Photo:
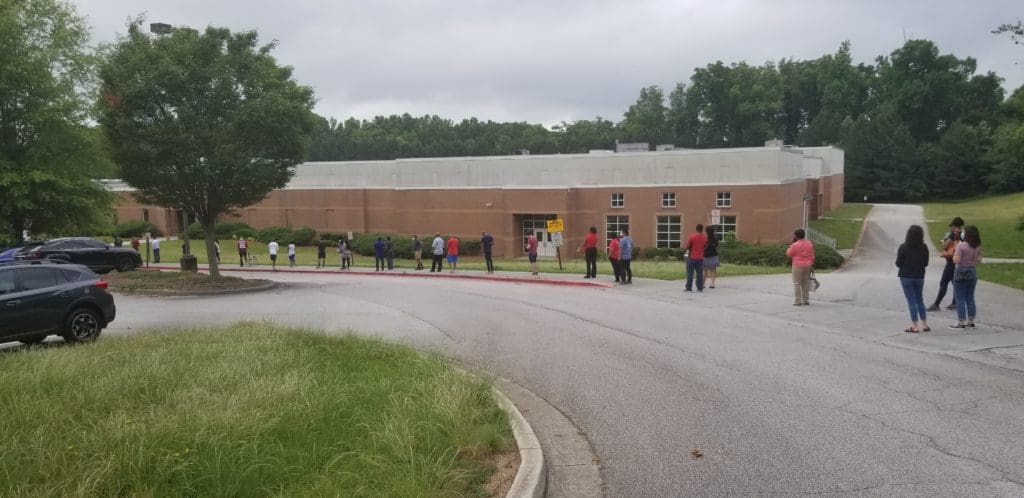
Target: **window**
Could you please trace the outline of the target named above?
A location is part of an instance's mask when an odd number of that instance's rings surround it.
[[[661,204],[663,208],[671,208],[676,207],[676,194],[671,192],[667,192],[662,194],[662,200]]]
[[[732,206],[731,196],[731,192],[718,192],[716,200],[716,207],[721,208],[725,207],[727,208]]]
[[[606,227],[606,247],[619,232],[629,229],[629,216],[607,216]]]
[[[148,222],[149,222],[149,210],[144,208],[142,211],[143,221]]]
[[[611,193],[611,208],[624,208],[624,193]]]
[[[14,281],[14,270],[8,270],[6,271],[0,271],[0,295],[14,292],[15,288]]]
[[[719,241],[725,241],[727,233],[732,235],[728,238],[734,239],[737,231],[737,217],[733,215],[734,216],[721,216],[721,224],[715,225],[716,235]]]
[[[25,290],[32,290],[49,288],[58,285],[58,278],[59,270],[52,268],[29,267],[31,268],[22,268],[19,275],[21,282],[21,288]],[[64,283],[65,279],[61,275],[60,283]]]
[[[657,216],[656,248],[681,248],[681,216]]]

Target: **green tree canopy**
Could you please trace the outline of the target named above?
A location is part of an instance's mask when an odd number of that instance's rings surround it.
[[[0,4],[0,193],[0,239],[19,240],[23,229],[46,235],[90,233],[109,221],[109,197],[103,188],[90,179],[95,165],[103,159],[94,137],[85,125],[89,103],[86,93],[93,88],[94,60],[87,47],[89,35],[85,22],[68,3],[55,0],[2,0]]]
[[[218,215],[261,201],[272,189],[285,187],[293,173],[293,167],[303,160],[315,122],[311,111],[314,101],[312,89],[294,82],[291,68],[279,66],[270,54],[273,44],[259,46],[256,31],[233,33],[229,29],[210,27],[203,32],[179,27],[166,34],[152,36],[142,30],[140,20],[129,24],[128,34],[113,45],[100,70],[102,88],[99,100],[100,122],[106,132],[125,181],[136,189],[139,199],[162,206],[187,210],[192,213],[204,228],[208,253],[213,253],[214,223]],[[211,275],[217,275],[216,262],[211,261]]]

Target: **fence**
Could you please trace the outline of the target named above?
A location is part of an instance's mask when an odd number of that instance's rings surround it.
[[[813,229],[808,227],[807,230],[807,235],[815,244],[828,246],[832,249],[836,249],[836,239],[823,234]]]

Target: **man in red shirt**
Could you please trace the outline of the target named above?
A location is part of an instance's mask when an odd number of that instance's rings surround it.
[[[452,235],[448,240],[446,244],[447,248],[447,260],[449,264],[450,273],[454,273],[456,269],[458,257],[458,247],[459,241],[456,236]]]
[[[705,248],[707,244],[707,237],[704,232],[704,228],[702,224],[697,224],[695,232],[688,237],[685,246],[687,250],[686,263],[686,279],[685,292],[692,292],[694,276],[696,273],[697,287],[698,292],[702,292],[704,287],[703,262]]]
[[[591,226],[577,252],[585,252],[586,266],[586,270],[587,272],[585,278],[596,278],[597,258],[597,227]]]

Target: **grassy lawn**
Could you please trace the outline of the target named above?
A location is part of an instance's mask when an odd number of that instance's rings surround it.
[[[1008,286],[1024,290],[1024,264],[1014,263],[992,264],[984,263],[978,269],[979,278],[983,280]]]
[[[962,217],[966,223],[978,226],[982,240],[984,257],[1024,258],[1024,231],[1016,230],[1017,221],[1024,215],[1024,193],[990,197],[963,202],[931,203],[922,204],[928,224],[929,235],[937,247],[943,233],[947,231],[949,222],[956,216]]]
[[[871,208],[871,204],[846,203],[817,220],[809,220],[810,228],[836,239],[836,250],[854,249],[861,232],[864,220]]]
[[[680,261],[652,261],[642,260],[632,262],[632,270],[635,277],[668,280],[677,280],[685,277],[685,265]],[[732,276],[787,273],[791,270],[787,267],[723,264],[719,267],[719,276]],[[556,274],[560,273],[585,275],[585,262],[582,258],[563,259],[561,271],[556,260],[541,260],[539,264],[541,273]],[[176,263],[181,255],[181,241],[175,240],[161,241],[161,258],[163,263]],[[524,259],[495,259],[496,271],[529,272],[529,263]],[[296,264],[300,266],[316,266],[316,249],[312,247],[297,247]],[[227,241],[222,241],[221,259],[224,266],[231,268],[238,268],[238,257],[232,241],[229,249]],[[485,270],[486,266],[482,256],[460,256],[457,268],[467,270]],[[265,244],[254,242],[250,246],[249,253],[258,255],[261,268],[269,267],[269,258]],[[192,241],[191,249],[201,265],[207,263],[205,246]],[[374,268],[374,260],[372,256],[354,255],[354,266],[359,267]],[[340,266],[339,257],[333,249],[329,247],[327,261],[329,267]],[[396,268],[409,270],[415,268],[415,262],[411,260],[395,259]],[[599,260],[598,273],[611,275],[611,268],[607,260]],[[288,266],[287,255],[279,255],[278,266]],[[424,266],[429,270],[430,258],[424,258]],[[145,249],[143,245],[143,259],[145,259]]]
[[[262,323],[242,323],[231,327],[103,339],[85,347],[35,347],[0,353],[0,451],[4,461],[0,479],[0,496],[484,496],[496,453],[512,447],[508,417],[494,404],[488,383],[465,376],[437,358],[422,355],[408,348],[352,336],[332,337],[306,330],[286,329]]]

